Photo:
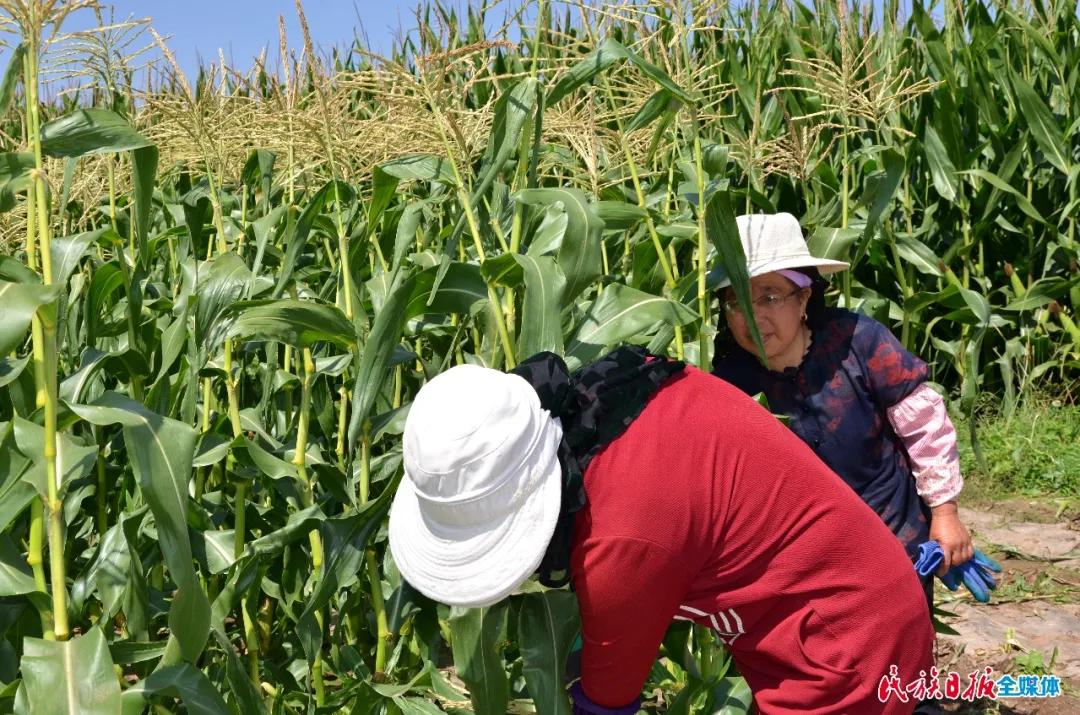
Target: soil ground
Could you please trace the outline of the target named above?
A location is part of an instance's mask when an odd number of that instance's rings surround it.
[[[1080,513],[1070,513],[1044,501],[1015,499],[961,508],[961,516],[971,531],[977,546],[998,560],[1004,571],[989,605],[977,603],[964,588],[953,594],[938,583],[937,606],[953,615],[941,618],[960,635],[938,637],[938,667],[941,672],[957,671],[966,682],[967,674],[990,665],[996,678],[1005,673],[1053,674],[1061,678],[1064,695],[1050,699],[1017,698],[971,703],[945,702],[946,711],[962,713],[1037,713],[1059,715],[1080,713]]]

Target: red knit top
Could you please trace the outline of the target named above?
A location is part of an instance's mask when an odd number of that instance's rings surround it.
[[[584,476],[589,502],[576,519],[571,575],[579,598],[583,627],[582,675],[585,692],[596,703],[609,707],[623,706],[639,695],[671,619],[688,619],[713,628],[729,647],[762,713],[849,713],[910,711],[912,705],[878,703],[876,685],[894,663],[906,683],[931,665],[933,637],[925,597],[905,550],[877,515],[796,436],[740,390],[692,367],[659,390],[631,426],[592,460]]]

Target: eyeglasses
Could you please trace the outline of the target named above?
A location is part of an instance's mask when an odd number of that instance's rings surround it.
[[[781,295],[773,294],[765,294],[753,300],[752,301],[754,312],[769,313],[777,310],[791,297],[801,293],[803,289],[798,288],[786,294]],[[721,305],[728,316],[740,314],[737,301],[724,301]]]

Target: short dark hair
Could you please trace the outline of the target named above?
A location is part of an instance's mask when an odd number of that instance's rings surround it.
[[[824,294],[827,284],[817,268],[812,266],[791,269],[799,272],[811,278],[810,295],[806,310],[808,327],[813,331],[818,329],[824,324],[826,307]],[[714,343],[713,369],[718,369],[718,363],[730,355],[733,349],[741,349],[737,344],[724,316],[725,311],[721,310],[717,322],[717,331]],[[724,299],[724,293],[731,288],[726,287],[717,291],[722,303]]]

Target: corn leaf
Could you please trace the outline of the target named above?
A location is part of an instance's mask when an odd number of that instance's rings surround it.
[[[331,342],[343,348],[350,348],[355,342],[354,328],[341,311],[335,306],[293,299],[244,301],[231,305],[224,311],[219,328],[212,334],[210,342],[216,344],[227,337],[276,341],[302,348],[307,348],[318,342]]]
[[[1070,163],[1067,153],[1067,148],[1060,128],[1055,121],[1046,104],[1026,81],[1018,74],[1010,70],[1009,77],[1021,110],[1020,114],[1026,122],[1036,143],[1048,161],[1063,174],[1068,175],[1070,170]]]
[[[518,635],[522,644],[523,674],[538,711],[555,715],[570,715],[571,709],[566,694],[564,682],[566,663],[575,639],[580,631],[580,619],[577,600],[572,592],[550,590],[542,592],[525,594],[522,598],[518,614]]]
[[[21,346],[25,339],[34,315],[41,306],[48,304],[55,300],[59,292],[59,287],[28,283],[12,283],[0,280],[0,305],[4,305],[4,319],[0,321],[0,354],[5,355]]]
[[[118,715],[121,710],[121,692],[104,636],[99,628],[91,628],[87,633],[67,641],[50,641],[33,638],[25,639],[21,669],[31,712],[43,715]]]
[[[526,189],[518,193],[518,198],[522,203],[548,207],[559,204],[567,213],[567,226],[556,259],[566,278],[566,285],[563,295],[564,306],[575,299],[586,287],[601,275],[602,265],[600,238],[604,225],[595,208],[579,189]]]
[[[731,286],[743,315],[748,317],[748,323],[761,360],[765,363],[765,351],[753,311],[752,298],[746,258],[743,249],[729,195],[725,192],[718,192],[711,197],[706,205],[705,225],[707,237],[715,247],[721,266],[731,282]]]
[[[925,145],[926,157],[930,170],[933,184],[938,193],[945,199],[951,202],[955,201],[958,193],[958,183],[956,170],[940,137],[932,125],[927,124],[925,128]]]
[[[677,302],[663,297],[642,292],[614,282],[605,287],[598,298],[591,306],[567,345],[568,364],[573,359],[575,367],[599,356],[606,347],[617,345],[659,323],[674,325],[687,325],[698,319],[694,312]]]
[[[522,312],[521,330],[518,337],[517,356],[522,359],[543,351],[561,353],[563,349],[563,336],[561,314],[561,307],[566,280],[559,266],[551,257],[543,256],[513,255],[514,260],[522,267],[525,289],[525,295]]]
[[[497,646],[505,637],[508,614],[508,601],[504,600],[490,607],[462,609],[456,607],[452,609],[449,622],[454,663],[458,676],[468,687],[471,701],[476,715],[505,715],[509,696],[509,684]]]
[[[49,122],[41,127],[41,148],[43,153],[56,157],[73,157],[99,153],[113,153],[149,147],[151,142],[134,129],[124,118],[110,110],[98,108],[77,109]]]

